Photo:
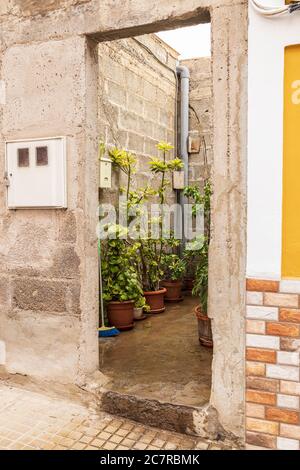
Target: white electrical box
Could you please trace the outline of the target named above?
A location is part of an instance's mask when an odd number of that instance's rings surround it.
[[[100,167],[99,172],[100,170],[99,179],[99,187],[103,189],[108,188],[106,189],[111,188],[112,184],[112,163],[110,159],[103,157],[100,161]]]
[[[23,208],[67,208],[67,202],[66,155],[66,139],[62,137],[42,139],[6,142],[6,172],[5,177],[7,188],[7,196],[8,208],[12,209]]]
[[[180,170],[181,171],[174,171],[173,174],[173,189],[179,190],[183,190],[185,186],[184,181],[184,171]]]

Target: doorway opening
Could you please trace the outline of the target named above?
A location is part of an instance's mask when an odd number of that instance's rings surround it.
[[[151,162],[160,158],[164,151],[161,147],[162,142],[169,144],[166,162],[178,157],[183,162],[179,172],[186,175],[167,174],[164,201],[170,205],[180,203],[183,195],[185,204],[189,203],[195,211],[195,203],[202,203],[210,179],[213,154],[212,143],[212,86],[210,44],[210,23],[170,31],[103,41],[99,43],[99,127],[104,159],[108,157],[113,160],[111,186],[99,190],[99,204],[112,205],[120,210],[120,188],[128,186],[128,175],[118,162],[116,152],[125,151],[134,158],[134,171],[130,182],[133,193],[147,187],[158,192],[158,201],[161,189],[159,171],[151,173]],[[148,423],[180,431],[195,433],[190,421],[193,411],[207,406],[210,401],[213,349],[199,342],[199,316],[194,313],[200,303],[199,290],[193,288],[197,280],[198,254],[196,250],[192,256],[186,256],[185,250],[199,235],[206,237],[209,223],[204,219],[203,232],[195,235],[195,220],[193,220],[194,238],[165,244],[164,253],[178,258],[167,258],[166,264],[177,263],[175,278],[183,282],[182,291],[177,302],[165,302],[166,309],[160,313],[143,312],[142,317],[127,325],[118,337],[100,338],[100,370],[107,378],[103,401],[106,410],[141,420],[146,417]],[[187,70],[189,75],[188,96],[188,124],[187,135],[183,136],[182,82],[180,69]],[[154,403],[160,403],[159,413],[150,414]],[[172,236],[176,217],[173,213],[170,219]],[[146,204],[154,203],[156,194],[150,194]],[[108,263],[104,241],[102,251],[104,262]],[[200,37],[199,48],[194,48],[196,36]],[[104,292],[106,288],[106,270],[103,274]],[[184,261],[184,268],[177,265],[179,260]],[[181,183],[176,182],[176,176],[182,177]],[[165,410],[172,405],[171,415]],[[161,272],[160,287],[165,276]],[[164,266],[161,270],[171,270]]]

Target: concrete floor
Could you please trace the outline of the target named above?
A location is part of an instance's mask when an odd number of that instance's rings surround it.
[[[197,300],[188,295],[183,302],[176,304],[167,304],[166,312],[159,315],[153,315],[143,321],[136,322],[133,330],[122,333],[119,337],[100,339],[100,371],[110,378],[110,382],[106,388],[118,392],[180,405],[201,406],[207,403],[210,398],[212,350],[200,346],[198,339],[197,322],[194,312],[194,308],[197,304]]]

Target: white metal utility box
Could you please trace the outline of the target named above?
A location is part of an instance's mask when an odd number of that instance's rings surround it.
[[[67,202],[66,153],[66,139],[62,137],[6,142],[6,172],[5,176],[7,187],[7,201],[9,209],[28,208],[67,208]]]

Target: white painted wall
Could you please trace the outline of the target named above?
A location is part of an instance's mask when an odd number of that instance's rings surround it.
[[[282,213],[282,165],[283,143],[284,55],[284,46],[300,43],[300,12],[270,19],[259,15],[249,4],[249,70],[248,93],[249,102],[248,113],[248,218],[247,263],[247,276],[265,279],[279,279],[281,275],[281,235]],[[259,0],[265,5],[279,6],[285,3],[281,0]]]

